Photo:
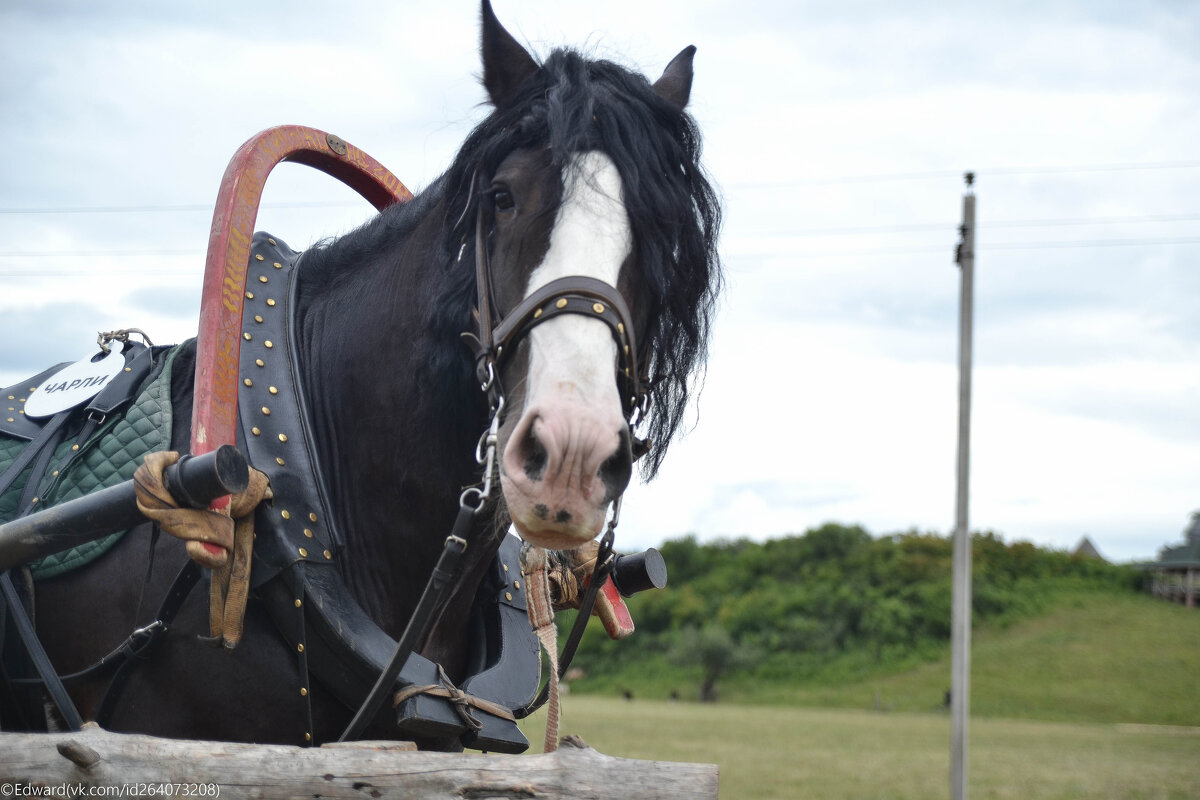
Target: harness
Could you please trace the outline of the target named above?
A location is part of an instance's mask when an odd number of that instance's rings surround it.
[[[297,656],[302,697],[308,698],[310,674],[351,709],[367,696],[341,739],[354,738],[376,714],[383,698],[395,690],[399,732],[417,738],[458,736],[467,747],[506,753],[523,752],[529,744],[514,722],[544,703],[551,680],[539,692],[539,640],[530,629],[524,581],[514,578],[522,563],[519,539],[506,534],[490,571],[477,592],[471,626],[478,634],[463,687],[452,686],[440,666],[413,652],[428,631],[453,586],[477,516],[491,495],[504,396],[498,377],[519,341],[537,325],[567,312],[595,318],[607,324],[617,345],[616,375],[627,422],[632,426],[645,416],[648,403],[631,314],[617,289],[585,276],[564,277],[538,289],[505,316],[497,317],[490,271],[485,202],[478,203],[476,222],[477,331],[462,334],[474,356],[479,384],[491,403],[491,420],[476,449],[483,484],[463,491],[456,521],[419,604],[398,643],[382,631],[356,602],[335,566],[343,543],[329,510],[296,363],[293,325],[299,255],[263,233],[244,245],[262,183],[273,164],[285,157],[315,166],[351,184],[380,207],[401,198],[407,191],[384,169],[365,171],[360,163],[379,165],[335,137],[314,138],[320,132],[291,127],[264,131],[241,148],[227,171],[214,220],[201,321],[193,434],[206,430],[211,443],[235,436],[254,466],[269,475],[275,499],[258,507],[251,585]],[[154,624],[138,630],[97,665],[67,678],[116,672],[109,698],[119,691],[120,676],[160,638],[200,573],[190,561],[164,600]],[[621,503],[618,497],[557,673],[563,675],[590,615],[592,604],[616,562],[611,547]],[[74,709],[43,654],[42,680],[68,717]],[[240,378],[237,421],[215,399],[229,396],[231,371]],[[312,702],[307,700],[305,742],[312,742]],[[44,437],[54,436],[65,420],[52,420]],[[242,177],[258,186],[248,193],[237,189]],[[632,437],[635,459],[648,445]],[[240,365],[233,367],[228,357],[240,351]],[[244,299],[229,291],[244,284]],[[253,206],[242,208],[243,197],[254,199]],[[241,342],[228,334],[240,328]]]

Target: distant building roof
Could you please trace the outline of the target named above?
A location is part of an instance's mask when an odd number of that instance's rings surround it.
[[[1070,555],[1076,557],[1094,559],[1108,563],[1099,552],[1088,536],[1085,535],[1080,541]]]
[[[1191,520],[1184,532],[1185,542],[1181,545],[1164,547],[1160,550],[1158,562],[1148,566],[1165,567],[1200,567],[1200,511],[1194,511],[1191,516]]]

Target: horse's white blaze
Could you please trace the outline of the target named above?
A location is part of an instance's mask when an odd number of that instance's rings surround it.
[[[625,424],[615,379],[617,348],[606,323],[577,314],[564,314],[535,327],[529,334],[529,359],[524,408],[502,462],[502,479],[510,513],[521,535],[536,544],[565,549],[576,547],[593,537],[602,527],[609,497],[601,472],[602,465],[621,448]],[[544,260],[531,274],[526,296],[559,277],[587,275],[615,287],[622,266],[632,251],[632,230],[622,198],[622,186],[618,171],[609,157],[592,151],[575,157],[564,178],[564,193]],[[544,458],[531,469],[529,455],[539,447]]]
[[[571,275],[585,275],[616,286],[621,266],[632,250],[632,232],[623,202],[621,178],[610,157],[595,151],[576,156],[566,173],[563,199],[544,260],[531,275],[526,296],[554,280]],[[601,401],[620,409],[613,374],[617,347],[606,324],[578,315],[567,313],[530,331],[531,361],[528,375],[527,408],[551,391],[577,392],[580,400]]]

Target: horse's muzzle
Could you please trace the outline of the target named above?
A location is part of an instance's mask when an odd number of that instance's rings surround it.
[[[624,492],[632,475],[632,454],[628,426],[620,416],[597,415],[594,410],[567,402],[526,409],[503,448],[501,480],[508,510],[522,538],[535,545],[555,549],[575,549],[601,532],[609,504]]]

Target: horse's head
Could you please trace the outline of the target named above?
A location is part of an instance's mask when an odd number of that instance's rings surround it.
[[[462,261],[476,261],[481,376],[492,369],[507,401],[499,442],[501,484],[508,511],[523,539],[560,550],[578,547],[600,533],[609,507],[627,488],[637,447],[630,425],[644,416],[651,449],[643,465],[646,476],[654,475],[687,401],[689,377],[705,354],[709,323],[719,282],[715,242],[719,207],[698,163],[699,139],[694,122],[683,110],[691,91],[693,47],[680,52],[655,84],[610,62],[589,60],[573,50],[557,50],[541,65],[501,26],[484,0],[482,39],[483,81],[495,111],[470,137],[450,175],[469,199],[452,235]]]

